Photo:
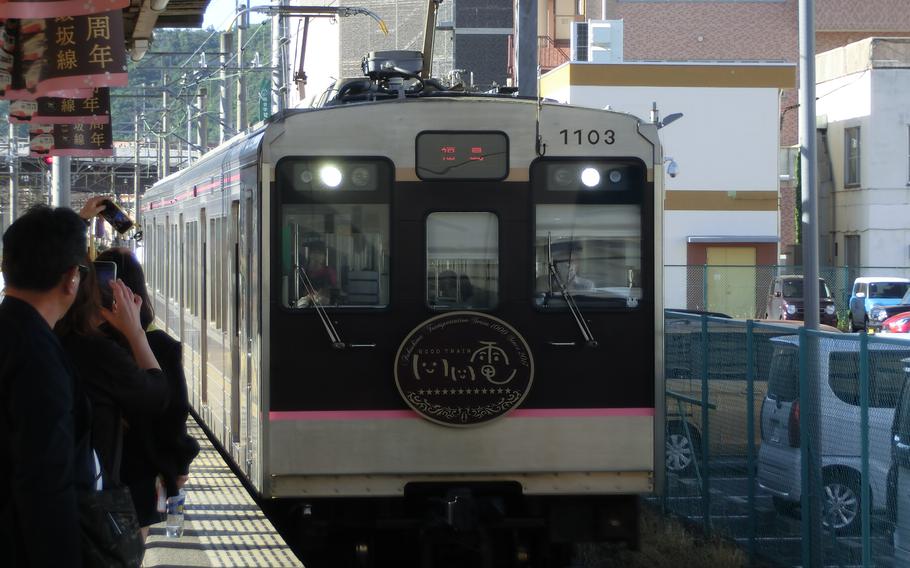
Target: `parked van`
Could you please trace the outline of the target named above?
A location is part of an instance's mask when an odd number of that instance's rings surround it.
[[[824,524],[842,533],[859,531],[861,507],[861,468],[860,348],[858,338],[844,339],[823,337],[819,341],[818,377],[813,382],[813,389],[819,393],[820,422],[819,427],[822,476],[826,496]],[[793,511],[799,503],[801,496],[801,445],[800,440],[801,412],[799,398],[799,337],[790,336],[771,339],[774,347],[770,368],[767,392],[761,411],[761,446],[759,450],[758,484],[770,493],[779,511]],[[891,430],[898,396],[904,380],[904,359],[910,357],[910,347],[871,342],[869,346],[870,405],[869,410],[869,455],[872,507],[880,510],[887,506],[888,474],[891,462]]]
[[[782,275],[775,278],[770,289],[764,319],[804,321],[804,291],[802,275]],[[837,314],[832,294],[824,279],[819,278],[819,309],[820,323],[835,327],[837,326]]]
[[[895,277],[859,277],[854,282],[851,296],[849,300],[849,312],[848,316],[852,331],[867,329],[872,325],[880,325],[881,321],[873,322],[870,315],[874,307],[896,305],[901,303],[903,297],[910,288],[910,279]]]
[[[746,457],[748,444],[747,397],[746,321],[730,319],[722,314],[691,312],[687,313],[668,310],[665,322],[665,362],[667,399],[665,444],[667,471],[682,476],[694,475],[702,453],[701,441],[704,429],[700,404],[703,366],[701,360],[706,339],[708,348],[709,457]],[[758,321],[753,333],[754,367],[753,398],[754,417],[759,417],[768,384],[769,364],[773,350],[771,338],[794,333],[804,323],[800,321]],[[705,339],[699,315],[709,315]],[[839,334],[839,329],[820,324],[820,330]],[[762,443],[757,427],[754,433],[755,449]]]

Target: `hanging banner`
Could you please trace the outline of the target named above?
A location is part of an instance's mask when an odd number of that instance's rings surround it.
[[[2,97],[9,99],[34,100],[40,97],[91,98],[93,89],[101,87],[124,86],[128,83],[121,10],[84,16],[23,20],[8,20],[5,27],[7,35],[14,46],[10,86],[4,90]]]
[[[0,19],[13,18],[17,19],[34,18],[46,18],[84,15],[125,8],[130,6],[130,0],[0,0]]]
[[[35,101],[11,101],[9,117],[11,123],[72,124],[82,123],[89,124],[98,124],[110,122],[110,92],[108,88],[99,88],[92,91],[92,96],[79,99],[67,98],[45,97],[40,98]]]
[[[79,124],[30,125],[29,131],[30,137],[30,153],[31,157],[52,156],[99,157],[110,157],[114,155],[112,138],[112,131],[110,123],[102,124]]]

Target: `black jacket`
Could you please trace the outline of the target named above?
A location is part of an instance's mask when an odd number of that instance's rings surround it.
[[[124,422],[130,425],[139,425],[149,422],[165,410],[168,399],[168,386],[164,374],[158,369],[143,370],[138,367],[131,354],[114,341],[103,335],[86,335],[70,334],[60,340],[69,355],[92,404],[92,442],[101,462],[107,481],[119,484]]]
[[[27,567],[81,566],[76,490],[90,490],[95,475],[88,437],[90,410],[84,396],[80,396],[72,369],[57,338],[38,312],[27,303],[7,296],[0,305],[0,550],[4,566]]]
[[[189,402],[182,357],[182,344],[160,329],[147,332],[148,342],[167,379],[169,394],[169,403],[165,411],[150,421],[139,424],[130,424],[125,440],[123,461],[121,471],[123,478],[128,484],[133,480],[141,481],[161,473],[169,496],[177,495],[176,478],[189,472],[189,466],[199,451],[199,446],[195,439],[187,433],[186,425],[189,413]]]

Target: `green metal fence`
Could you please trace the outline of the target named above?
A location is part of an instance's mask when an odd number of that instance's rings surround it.
[[[896,533],[910,535],[910,440],[905,439],[906,468],[898,467],[900,456],[892,427],[910,362],[910,339],[805,330],[794,325],[763,323],[668,311],[666,318],[666,480],[661,500],[665,510],[702,526],[705,532],[730,538],[742,546],[753,564],[781,566],[904,566],[903,549],[910,560],[910,538],[904,538],[903,547],[891,537]],[[819,502],[818,517],[812,518],[810,500]],[[910,403],[905,413],[910,438]]]
[[[789,275],[802,275],[802,267],[789,265],[666,265],[665,270],[665,292],[666,306],[671,309],[687,309],[722,313],[735,318],[764,318],[772,285],[776,276]],[[910,267],[838,267],[824,266],[819,268],[819,276],[825,280],[832,293],[836,308],[841,320],[845,319],[853,282],[858,276],[881,276],[910,277]]]

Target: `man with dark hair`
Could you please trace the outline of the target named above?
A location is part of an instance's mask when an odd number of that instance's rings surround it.
[[[9,566],[81,566],[76,489],[92,487],[95,467],[87,435],[89,414],[84,397],[77,395],[74,375],[52,328],[74,302],[86,261],[86,225],[73,210],[39,206],[31,209],[9,227],[3,236],[4,252],[2,270],[6,285],[6,294],[0,307],[0,455],[4,457],[0,471],[0,549]]]

